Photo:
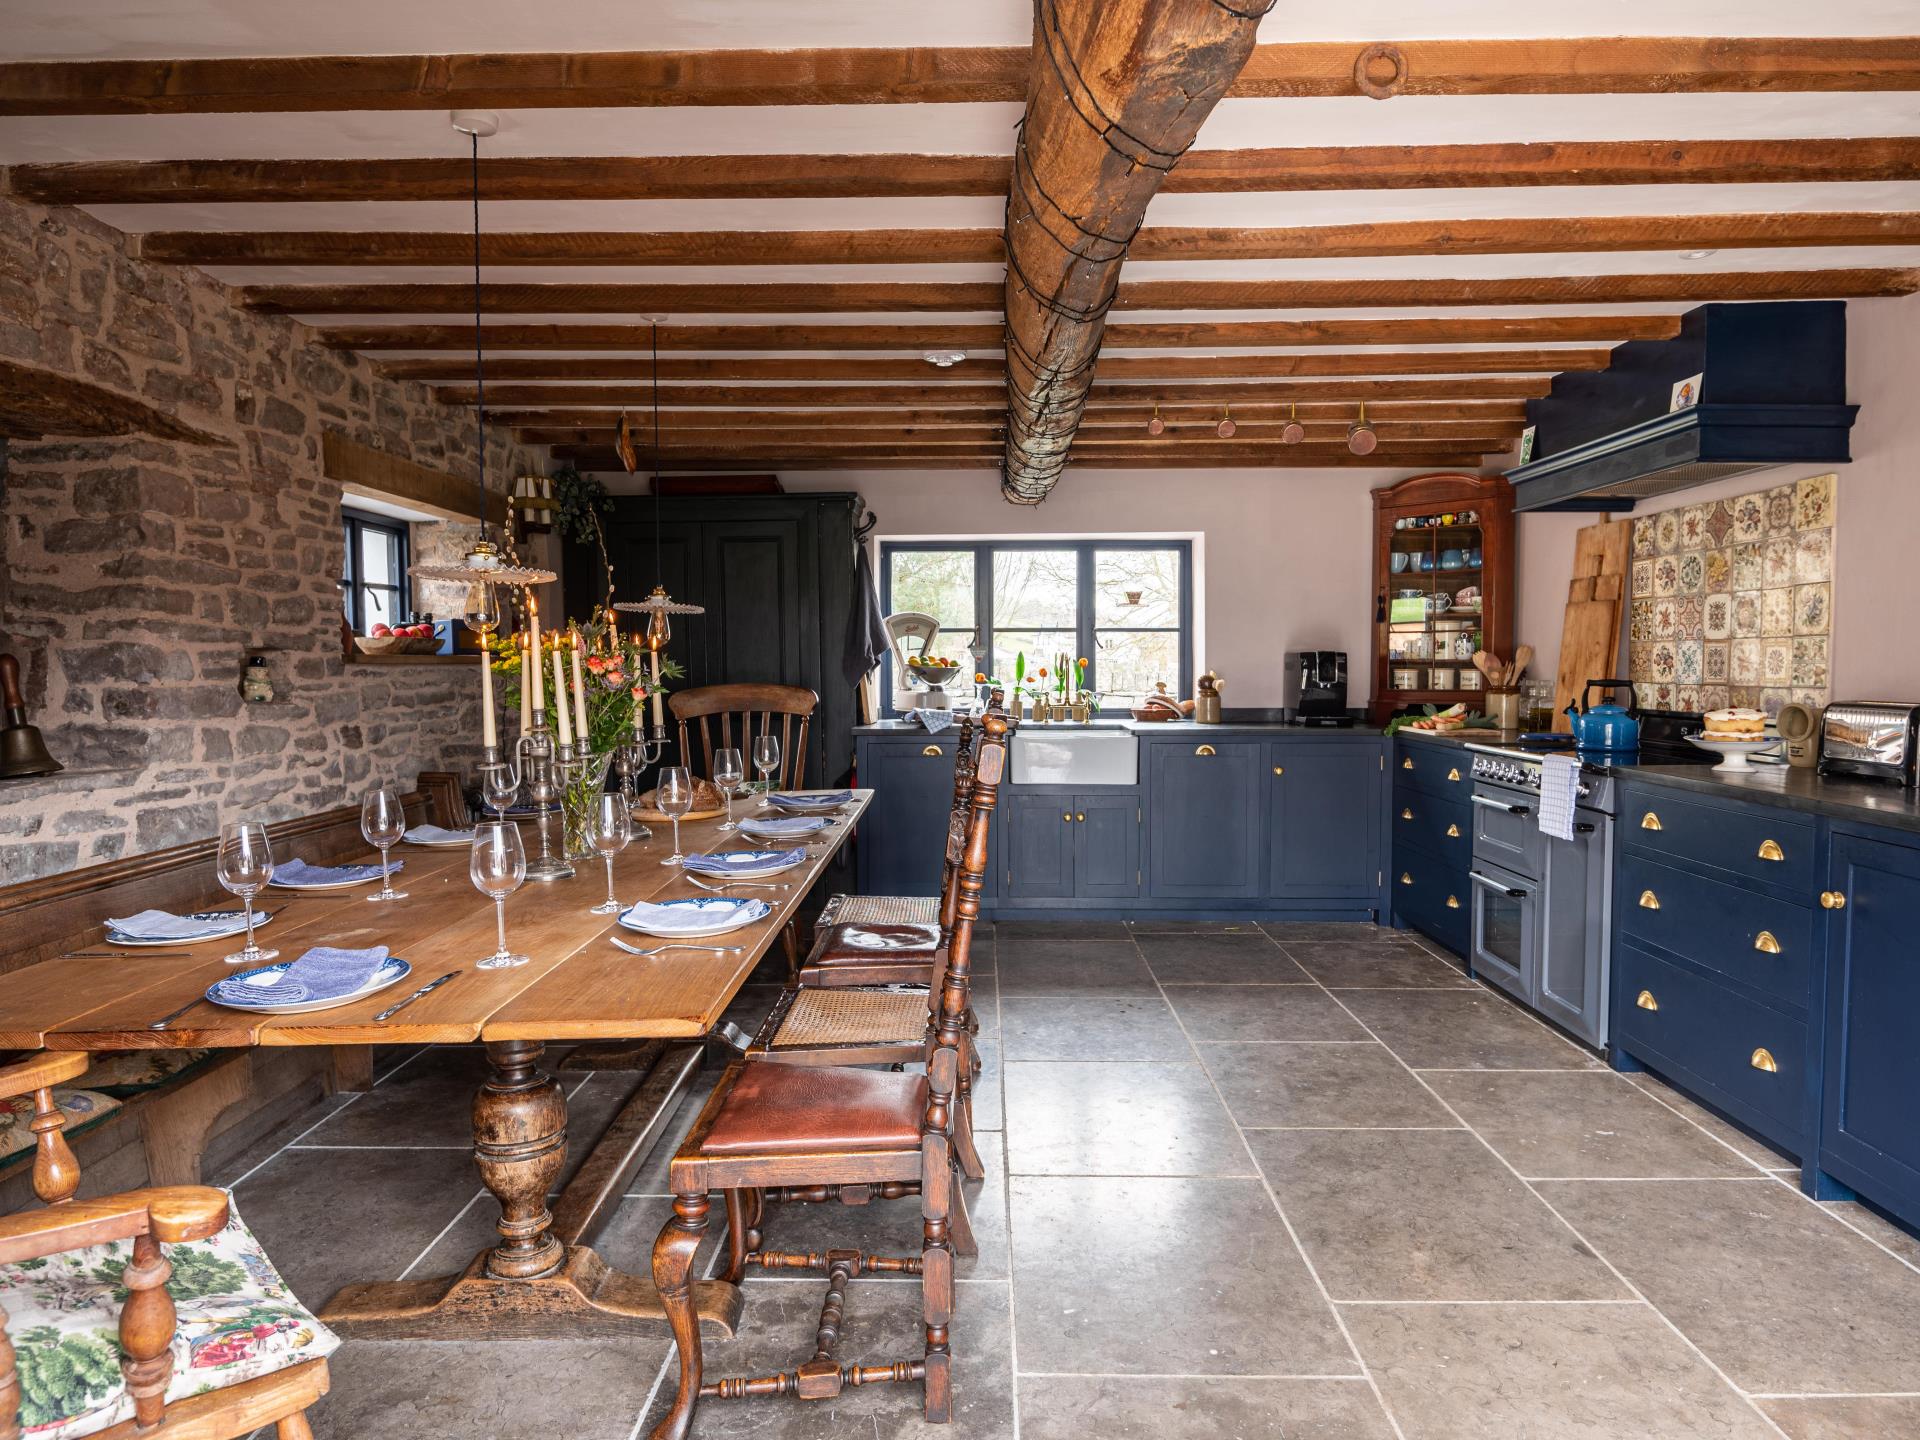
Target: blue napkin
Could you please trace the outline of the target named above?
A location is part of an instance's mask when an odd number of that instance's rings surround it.
[[[627,928],[667,937],[705,931],[722,922],[731,921],[744,925],[760,920],[772,911],[765,900],[713,896],[657,903],[638,902],[621,916],[621,924]]]
[[[682,868],[704,875],[718,877],[747,877],[780,871],[804,860],[807,856],[803,847],[779,850],[750,850],[704,853],[690,853],[684,856]]]
[[[255,1004],[285,1004],[313,1000],[324,1000],[352,994],[368,985],[385,965],[389,955],[388,946],[378,946],[360,950],[314,947],[284,967],[267,967],[282,972],[274,983],[257,983],[241,976],[215,983],[209,993],[211,998],[226,1003]]]
[[[773,805],[785,808],[818,808],[843,805],[851,801],[854,795],[851,789],[819,792],[772,792],[765,798]]]
[[[297,858],[276,864],[271,883],[276,886],[292,888],[327,885],[350,881],[356,882],[380,878],[382,868],[377,864],[365,864],[341,866],[316,866]],[[388,868],[396,874],[404,867],[404,860],[393,860]]]
[[[149,909],[131,917],[107,919],[106,926],[122,938],[145,940],[192,940],[218,937],[235,933],[236,927],[244,929],[244,915],[240,912],[199,913],[181,916],[159,909]],[[256,917],[256,925],[264,923],[264,917]]]
[[[791,839],[814,835],[827,828],[828,821],[823,817],[811,816],[767,817],[750,816],[739,823],[742,832],[774,839]]]

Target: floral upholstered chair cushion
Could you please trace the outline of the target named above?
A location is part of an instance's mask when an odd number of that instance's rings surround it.
[[[89,1089],[124,1098],[161,1086],[182,1073],[197,1067],[215,1052],[208,1049],[150,1049],[102,1053],[94,1056],[84,1079]]]
[[[23,1434],[33,1440],[73,1440],[129,1419],[134,1411],[119,1367],[118,1324],[127,1294],[119,1278],[131,1256],[132,1242],[122,1241],[0,1267],[0,1307],[6,1311],[6,1332],[17,1353]],[[174,1270],[167,1287],[178,1309],[168,1401],[221,1388],[329,1355],[340,1343],[291,1293],[235,1209],[225,1230],[207,1240],[162,1247]]]
[[[90,1090],[56,1086],[53,1090],[54,1102],[64,1121],[64,1133],[71,1136],[103,1120],[121,1107],[121,1100]],[[21,1152],[32,1150],[38,1139],[29,1126],[35,1109],[32,1094],[0,1099],[0,1165]]]

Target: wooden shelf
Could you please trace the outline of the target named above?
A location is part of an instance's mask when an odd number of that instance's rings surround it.
[[[472,667],[479,657],[480,652],[464,652],[452,654],[368,654],[357,650],[344,657],[348,665],[448,665],[457,664]]]

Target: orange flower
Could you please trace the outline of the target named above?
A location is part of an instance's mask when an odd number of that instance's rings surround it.
[[[1038,677],[1042,679],[1046,678],[1048,675],[1048,670],[1044,668],[1040,668],[1037,673]]]
[[[988,677],[982,672],[976,672],[975,677],[975,683],[980,684],[986,683]]]
[[[607,677],[610,683],[617,686],[624,683],[624,675],[617,669],[610,672]]]
[[[606,669],[606,661],[597,655],[589,655],[585,662],[588,669],[596,673]]]

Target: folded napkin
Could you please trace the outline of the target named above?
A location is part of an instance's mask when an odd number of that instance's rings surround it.
[[[662,936],[682,935],[707,931],[724,922],[733,922],[742,925],[762,919],[772,910],[765,900],[713,896],[657,903],[638,902],[621,916],[621,923],[627,927]]]
[[[690,853],[684,856],[683,868],[703,875],[723,877],[766,873],[786,868],[806,859],[804,847],[779,850],[748,850],[706,853]]]
[[[106,926],[122,938],[148,940],[189,940],[222,936],[233,933],[236,927],[244,927],[244,915],[240,912],[199,913],[181,916],[159,909],[149,909],[131,917],[107,919]],[[264,922],[263,917],[256,917],[256,925]]]
[[[328,885],[351,881],[356,882],[379,878],[382,872],[379,864],[366,864],[339,866],[316,866],[299,859],[293,859],[276,864],[271,883],[276,886],[293,887]],[[393,860],[389,867],[392,872],[398,873],[404,866],[404,860]]]
[[[452,830],[432,824],[423,824],[407,829],[404,838],[409,842],[425,844],[437,844],[468,843],[472,841],[475,833],[472,829],[462,830]]]
[[[386,945],[357,950],[314,947],[283,968],[277,967],[253,980],[239,977],[218,982],[210,989],[209,996],[219,1002],[243,1004],[288,1004],[311,1000],[324,1000],[352,994],[368,986],[386,964],[390,953]]]
[[[740,827],[743,832],[775,839],[788,839],[816,834],[825,829],[828,823],[825,818],[814,816],[759,817],[755,816],[741,820]]]
[[[953,726],[956,720],[955,713],[949,709],[931,709],[917,708],[909,712],[908,719],[917,722],[930,734],[938,734]]]
[[[775,806],[793,808],[816,808],[843,805],[851,801],[854,793],[850,790],[811,792],[772,792],[765,798]]]

